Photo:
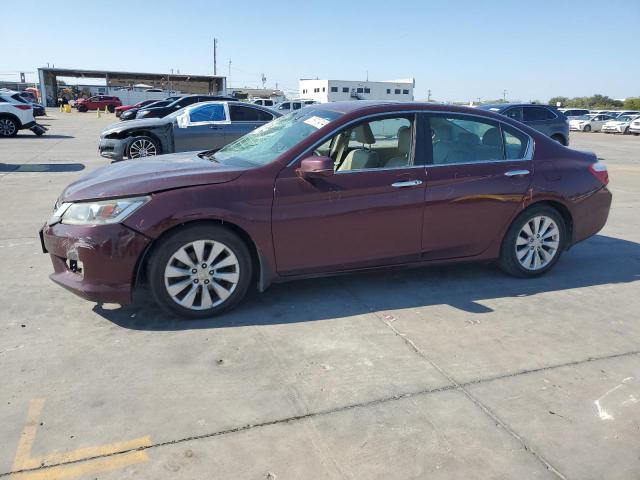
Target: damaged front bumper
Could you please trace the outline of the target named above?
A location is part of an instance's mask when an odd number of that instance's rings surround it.
[[[125,304],[130,303],[132,291],[138,260],[149,244],[151,239],[120,224],[82,226],[58,224],[46,225],[39,231],[44,253],[49,253],[55,271],[49,277],[56,283],[86,300],[97,302]]]
[[[130,140],[129,138],[123,139],[101,138],[98,145],[99,154],[103,157],[116,161],[124,160],[125,152],[127,145]]]

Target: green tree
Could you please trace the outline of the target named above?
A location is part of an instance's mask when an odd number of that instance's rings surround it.
[[[561,107],[565,107],[569,101],[570,100],[568,97],[558,96],[557,97],[553,97],[549,100],[548,104],[556,107],[559,102]]]
[[[637,97],[633,98],[628,98],[624,100],[623,106],[625,109],[634,110],[640,110],[640,97]]]

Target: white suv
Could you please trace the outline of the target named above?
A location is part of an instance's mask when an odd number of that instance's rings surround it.
[[[36,125],[33,114],[33,109],[31,104],[25,102],[20,96],[19,92],[7,90],[0,90],[0,137],[11,137],[16,135],[20,129],[26,129],[34,127]],[[34,133],[39,134],[40,129]]]

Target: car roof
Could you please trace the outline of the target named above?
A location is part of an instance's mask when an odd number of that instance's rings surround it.
[[[508,108],[515,107],[525,107],[523,106],[532,107],[532,106],[537,107],[550,108],[554,110],[558,108],[554,106],[535,103],[499,103],[497,104],[487,104],[479,105],[477,108],[484,110],[489,110],[500,111]]]
[[[359,100],[353,101],[335,102],[314,104],[311,108],[332,111],[339,113],[346,114],[358,111],[363,111],[381,112],[385,110],[394,111],[410,111],[421,110],[449,112],[456,113],[477,114],[481,111],[483,115],[488,112],[471,107],[448,104],[410,101],[409,102],[391,101]]]

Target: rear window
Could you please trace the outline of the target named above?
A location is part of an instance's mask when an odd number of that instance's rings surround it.
[[[537,121],[550,120],[556,118],[556,115],[548,109],[541,107],[523,107],[523,119],[525,122],[530,121]]]
[[[259,109],[255,108],[236,105],[232,105],[229,107],[230,113],[230,117],[231,121],[267,121],[272,120],[273,116]]]

